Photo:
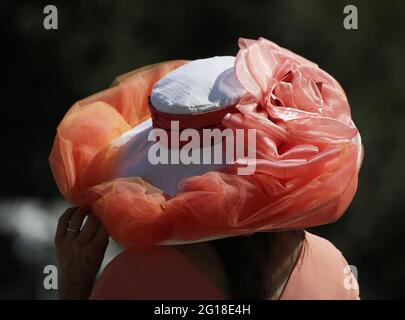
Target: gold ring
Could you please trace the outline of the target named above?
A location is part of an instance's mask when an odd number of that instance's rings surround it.
[[[76,233],[80,231],[81,230],[70,228],[71,227],[67,227],[67,231],[69,232],[73,232]]]

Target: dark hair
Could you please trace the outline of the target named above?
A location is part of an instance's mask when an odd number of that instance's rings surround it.
[[[287,274],[282,275],[287,279],[297,259],[297,248],[301,244],[303,237],[303,232],[301,230],[278,233],[264,232],[258,232],[248,236],[239,236],[221,239],[212,241],[212,244],[220,257],[226,273],[228,286],[229,287],[232,299],[268,299],[274,294],[274,279],[272,279],[272,272],[277,268],[279,263],[289,258],[291,266]],[[275,250],[275,246],[280,246],[281,250]]]

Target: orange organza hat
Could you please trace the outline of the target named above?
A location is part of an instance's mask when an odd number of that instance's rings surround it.
[[[256,150],[254,158],[236,160],[234,165],[185,178],[178,184],[178,192],[170,196],[142,176],[123,176],[117,173],[121,166],[129,132],[151,118],[149,98],[155,84],[168,73],[184,65],[187,61],[170,61],[145,67],[119,77],[114,82],[111,88],[77,102],[71,107],[59,125],[49,161],[56,182],[65,199],[75,205],[89,205],[93,213],[99,217],[113,238],[123,246],[140,248],[154,245],[193,242],[259,231],[274,231],[310,227],[333,222],[343,214],[353,199],[356,190],[363,153],[360,135],[351,119],[350,108],[345,94],[339,83],[315,64],[263,38],[256,40],[240,39],[234,69],[237,79],[246,92],[236,105],[236,112],[229,113],[221,119],[223,127],[233,129],[256,129]],[[237,175],[237,168],[252,162],[256,169],[252,175]]]

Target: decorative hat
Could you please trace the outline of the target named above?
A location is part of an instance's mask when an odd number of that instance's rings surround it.
[[[355,194],[363,153],[360,135],[351,118],[349,105],[343,89],[333,78],[315,64],[265,39],[254,40],[240,39],[237,57],[217,57],[192,61],[171,61],[143,68],[117,78],[113,87],[76,103],[68,112],[59,126],[50,158],[51,167],[59,189],[66,199],[76,205],[87,204],[102,221],[114,239],[125,246],[138,248],[158,244],[186,243],[261,231],[276,231],[309,227],[334,222],[345,212]],[[170,140],[193,128],[199,134],[205,129],[218,129],[233,132],[255,132],[253,156],[235,158],[233,163],[226,162],[202,164],[175,163],[172,151],[182,151],[184,145],[165,142],[163,132],[170,136]],[[154,163],[151,150],[160,149],[155,155],[169,154],[168,163]],[[201,157],[217,145],[209,144],[196,149]],[[238,169],[251,165],[255,169],[250,175],[240,175]],[[248,142],[244,148],[251,149]]]

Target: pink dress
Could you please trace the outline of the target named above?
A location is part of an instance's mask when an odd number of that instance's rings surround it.
[[[126,250],[113,259],[107,266],[94,287],[90,299],[120,299],[153,300],[158,299],[167,300],[171,299],[180,300],[207,299],[220,300],[224,298],[220,291],[204,272],[200,270],[196,265],[174,247],[170,246],[157,246],[150,249],[140,251],[134,250]],[[330,242],[311,233],[305,232],[305,237],[299,258],[293,269],[280,297],[281,300],[315,299],[319,300],[330,299],[354,300],[359,298],[359,290],[357,282],[350,270],[346,261],[339,250],[334,247]]]

